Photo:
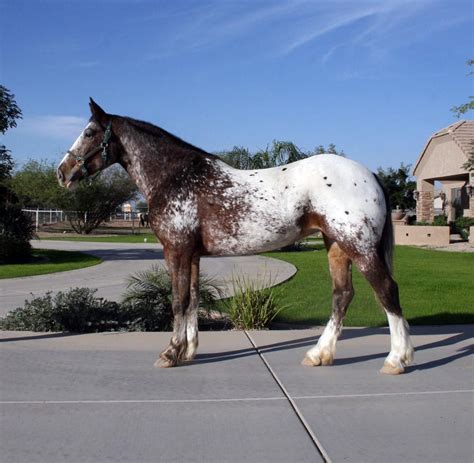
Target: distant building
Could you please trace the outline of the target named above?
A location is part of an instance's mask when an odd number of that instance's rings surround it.
[[[131,213],[132,211],[132,205],[129,203],[125,203],[121,206],[123,214],[124,213]]]
[[[449,221],[454,221],[458,216],[474,217],[474,199],[473,195],[474,175],[462,167],[474,150],[474,120],[461,120],[433,134],[426,144],[414,167],[413,174],[417,180],[417,191],[415,192],[417,220],[431,222],[435,214],[435,197],[439,198],[436,205],[437,212],[441,211],[447,215]],[[435,195],[435,182],[441,183],[441,188]]]

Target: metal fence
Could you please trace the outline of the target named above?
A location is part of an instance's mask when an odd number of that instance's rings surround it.
[[[32,221],[35,223],[36,231],[42,226],[52,225],[68,221],[68,217],[78,213],[75,211],[66,211],[54,209],[22,209],[23,212],[31,217]],[[132,222],[139,221],[139,211],[133,211],[131,212],[121,212],[115,213],[110,216],[109,221],[130,221]],[[86,213],[85,221],[87,221],[87,211]]]

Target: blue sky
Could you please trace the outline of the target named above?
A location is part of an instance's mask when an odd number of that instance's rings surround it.
[[[275,139],[292,141],[306,151],[333,142],[349,156],[373,169],[415,162],[429,135],[456,120],[449,108],[465,102],[474,92],[466,61],[474,56],[473,2],[469,0],[195,0],[154,1],[150,0],[0,0],[0,82],[14,93],[25,118],[2,139],[19,165],[29,158],[58,161],[79,134],[89,116],[88,97],[92,96],[106,111],[149,121],[212,153],[238,145],[258,150]]]

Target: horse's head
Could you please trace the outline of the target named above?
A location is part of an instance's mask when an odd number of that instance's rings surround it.
[[[106,113],[90,98],[90,108],[92,115],[91,119],[87,125],[63,158],[57,169],[57,175],[60,185],[72,189],[77,186],[80,181],[97,173],[111,165],[117,161],[117,141],[113,134],[112,117]]]

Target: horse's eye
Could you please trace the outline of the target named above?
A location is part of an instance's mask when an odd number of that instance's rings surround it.
[[[84,132],[84,136],[89,138],[94,136],[94,131],[90,129],[88,129]]]

